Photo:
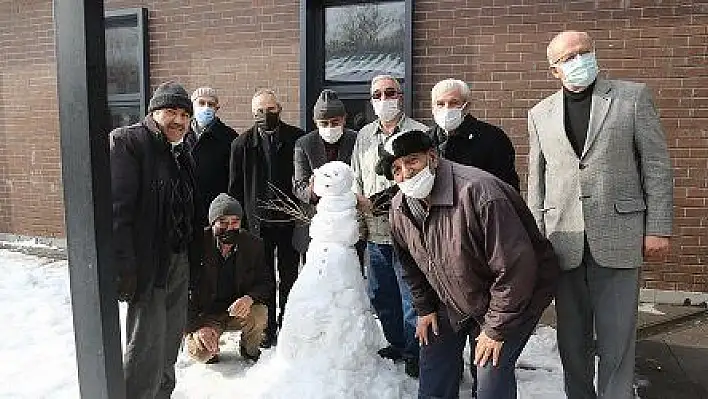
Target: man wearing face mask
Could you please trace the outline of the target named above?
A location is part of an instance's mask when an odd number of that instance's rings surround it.
[[[193,160],[182,142],[192,114],[192,104],[187,93],[182,86],[174,82],[166,82],[157,87],[149,103],[148,114],[140,123],[114,130],[110,135],[110,151],[113,215],[113,246],[115,250],[115,262],[119,275],[119,299],[128,303],[126,327],[126,349],[124,355],[124,370],[127,398],[168,398],[175,387],[175,365],[187,317],[187,300],[190,269],[199,268],[199,234],[206,223],[202,214],[195,180]]]
[[[303,136],[295,142],[294,163],[294,180],[293,187],[294,193],[314,215],[314,206],[319,198],[314,193],[312,184],[313,170],[329,162],[338,160],[346,163],[350,163],[357,132],[344,128],[346,117],[345,106],[334,91],[325,89],[321,93],[313,108],[313,118],[317,129]],[[307,251],[309,240],[308,228],[297,229],[295,240],[297,249],[303,254]]]
[[[522,197],[514,188],[480,169],[459,164],[439,157],[430,136],[420,130],[398,134],[386,148],[390,154],[381,158],[379,170],[398,184],[400,191],[392,200],[390,215],[393,244],[403,267],[403,277],[411,288],[418,317],[416,335],[421,342],[418,398],[457,398],[464,365],[462,355],[468,336],[472,336],[472,363],[477,369],[472,374],[476,384],[476,399],[516,399],[515,364],[543,311],[552,300],[559,267],[550,243],[540,232]]]
[[[430,132],[436,143],[440,155],[445,158],[465,165],[477,167],[494,175],[519,190],[519,178],[515,168],[515,151],[511,141],[501,128],[479,120],[470,114],[470,88],[464,81],[453,79],[446,79],[436,83],[431,92],[433,113],[435,124]]]
[[[267,323],[267,302],[272,283],[266,274],[265,254],[262,240],[239,228],[243,212],[238,200],[222,192],[210,204],[208,216],[210,226],[204,230],[203,241],[204,247],[201,268],[191,276],[192,287],[190,291],[188,321],[185,336],[187,351],[192,358],[199,362],[211,364],[219,361],[219,338],[224,331],[241,331],[240,348],[240,356],[256,362],[260,355],[259,347],[264,337],[264,333]]]
[[[264,240],[268,277],[275,281],[275,256],[277,252],[278,285],[277,290],[280,313],[276,308],[276,289],[274,284],[268,300],[268,326],[263,346],[268,347],[275,344],[277,331],[283,316],[288,294],[297,277],[299,260],[298,254],[292,243],[294,224],[291,216],[281,211],[269,209],[266,202],[283,200],[283,196],[288,196],[293,201],[297,200],[293,194],[294,161],[293,160],[295,142],[305,133],[300,129],[285,123],[279,118],[282,108],[276,97],[275,92],[269,89],[262,89],[256,92],[252,100],[252,113],[255,121],[254,125],[232,142],[230,162],[229,194],[243,204],[245,229]]]
[[[669,239],[672,229],[672,170],[663,130],[646,84],[598,78],[598,66],[591,37],[585,32],[565,31],[553,38],[546,51],[553,76],[561,81],[562,89],[542,101],[530,110],[528,116],[529,144],[528,204],[541,230],[552,242],[561,262],[562,271],[556,302],[559,349],[564,368],[566,395],[570,398],[633,398],[633,381],[640,270],[643,260],[662,259],[669,251]],[[597,386],[594,382],[595,356],[599,357]]]
[[[418,342],[415,337],[416,316],[411,301],[410,289],[401,279],[401,266],[393,251],[388,218],[385,212],[378,212],[372,208],[372,202],[368,197],[373,197],[393,186],[393,182],[376,173],[376,166],[380,156],[379,148],[395,134],[415,130],[427,130],[426,126],[407,117],[401,109],[402,94],[400,84],[393,76],[381,75],[374,78],[371,85],[371,102],[378,119],[362,128],[357,137],[353,151],[351,165],[355,175],[354,191],[357,195],[359,209],[365,213],[366,228],[368,231],[367,248],[369,255],[369,267],[367,275],[368,290],[372,305],[377,313],[389,345],[378,351],[382,357],[406,361],[406,373],[416,377],[418,369]]]
[[[208,210],[209,204],[218,194],[227,191],[229,179],[229,163],[231,142],[238,136],[236,131],[224,123],[217,115],[220,108],[219,99],[215,88],[203,87],[195,90],[192,94],[191,98],[194,110],[194,116],[190,124],[190,129],[184,137],[196,164],[196,173],[197,183],[202,199],[204,214]]]

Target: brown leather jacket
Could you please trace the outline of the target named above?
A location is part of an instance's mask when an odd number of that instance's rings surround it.
[[[188,315],[187,332],[191,332],[210,322],[226,315],[226,309],[217,313],[213,310],[217,294],[217,282],[220,268],[227,265],[235,268],[233,283],[233,295],[235,299],[248,294],[256,302],[266,305],[269,293],[273,289],[274,283],[266,268],[264,246],[262,240],[244,230],[239,234],[235,244],[235,250],[228,262],[224,260],[220,253],[210,228],[205,228],[203,237],[204,253],[199,270],[192,270],[190,278],[189,309]]]
[[[542,235],[524,201],[514,188],[482,170],[441,159],[430,196],[430,207],[422,231],[415,224],[402,193],[393,198],[390,214],[394,246],[403,266],[403,278],[410,286],[415,307],[419,315],[425,315],[446,308],[455,331],[465,327],[476,321],[489,337],[502,341],[506,335],[525,322],[537,317],[549,304],[554,294],[560,269],[550,242]]]

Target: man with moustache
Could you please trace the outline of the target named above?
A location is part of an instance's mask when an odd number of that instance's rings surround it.
[[[113,241],[119,277],[119,299],[128,303],[126,345],[124,356],[124,372],[127,397],[144,399],[151,398],[169,398],[175,386],[175,373],[174,368],[186,321],[190,265],[197,267],[199,260],[197,236],[204,226],[194,174],[193,160],[182,142],[193,111],[189,96],[182,86],[174,82],[165,82],[157,88],[149,103],[148,114],[140,123],[114,130],[110,135],[110,152],[113,206]]]

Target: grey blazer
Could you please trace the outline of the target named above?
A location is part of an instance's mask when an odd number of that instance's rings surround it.
[[[586,142],[581,156],[577,156],[567,138],[564,127],[564,106],[562,90],[546,98],[528,112],[529,145],[528,204],[540,228],[553,244],[564,270],[576,268],[581,264],[585,236],[594,259],[602,266],[616,268],[638,268],[642,262],[643,237],[647,235],[670,236],[672,229],[673,186],[671,165],[663,130],[646,84],[598,79],[592,95],[592,104]]]
[[[293,193],[304,204],[303,208],[311,215],[316,211],[312,205],[314,199],[308,187],[310,178],[313,174],[313,170],[327,163],[324,143],[316,129],[303,136],[296,141],[294,149],[294,162]],[[337,160],[350,164],[353,149],[357,134],[355,130],[345,129],[339,141]],[[307,250],[309,243],[309,225],[301,225],[296,227],[293,236],[293,245],[299,252],[303,253]]]

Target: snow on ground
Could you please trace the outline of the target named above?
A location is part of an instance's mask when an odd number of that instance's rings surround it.
[[[79,398],[70,300],[67,262],[50,260],[0,249],[0,360],[0,398]],[[177,364],[177,385],[173,398],[225,398],[244,397],[233,387],[255,384],[268,384],[267,375],[258,381],[244,380],[250,365],[238,355],[238,332],[223,336],[222,362],[214,365],[196,364],[181,352]],[[531,339],[520,359],[517,374],[519,385],[519,399],[545,399],[564,398],[562,387],[562,372],[555,341],[555,330],[542,326]],[[417,380],[407,379],[403,398],[415,398]],[[466,371],[464,384],[462,397],[469,397],[469,375]],[[263,360],[274,355],[275,350],[265,350]],[[395,365],[403,374],[403,365]]]

